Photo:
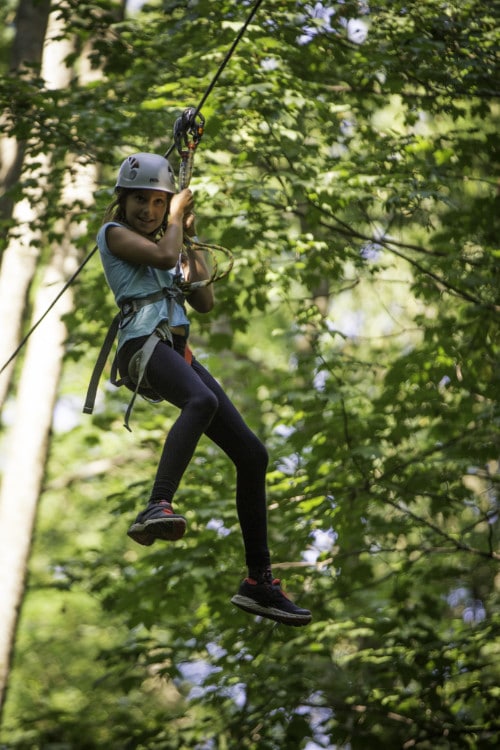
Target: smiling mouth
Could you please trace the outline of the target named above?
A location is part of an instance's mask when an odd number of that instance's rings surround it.
[[[144,219],[137,217],[137,230],[142,234],[149,237],[153,235],[157,230],[159,226],[159,222],[154,219]]]
[[[158,223],[156,220],[152,219],[139,219],[139,222],[148,227],[148,228],[155,227],[156,227]]]

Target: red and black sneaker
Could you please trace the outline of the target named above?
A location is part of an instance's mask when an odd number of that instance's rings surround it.
[[[237,594],[232,597],[231,602],[243,610],[252,614],[261,616],[290,626],[304,626],[311,622],[312,616],[310,611],[299,607],[292,602],[282,590],[280,580],[275,578],[272,583],[259,583],[251,578],[246,578],[240,586]]]
[[[174,513],[172,506],[168,501],[161,501],[156,503],[150,503],[147,508],[138,515],[135,521],[130,527],[127,532],[128,536],[138,543],[145,546],[151,546],[156,539],[170,541],[175,541],[181,538],[185,533],[187,524],[185,518],[181,515]]]

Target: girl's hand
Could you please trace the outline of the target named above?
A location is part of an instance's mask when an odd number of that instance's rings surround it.
[[[192,237],[196,235],[195,219],[195,215],[194,211],[190,211],[190,212],[184,215],[183,227],[188,237]]]
[[[178,193],[173,195],[171,200],[169,212],[171,216],[178,216],[183,217],[191,212],[194,204],[194,201],[192,192],[188,187]]]

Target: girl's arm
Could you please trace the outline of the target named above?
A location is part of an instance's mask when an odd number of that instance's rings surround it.
[[[183,268],[185,277],[188,282],[201,281],[210,278],[210,271],[203,254],[199,250],[197,251],[188,246],[185,251],[185,261]],[[193,290],[187,298],[188,302],[197,312],[206,313],[213,309],[214,303],[213,285],[210,285]],[[187,236],[193,238],[196,234],[194,213],[190,213],[184,220],[184,226]]]
[[[184,216],[191,210],[193,202],[192,192],[186,189],[172,196],[169,213],[167,229],[159,241],[155,242],[147,237],[125,227],[112,226],[107,230],[107,241],[110,251],[118,257],[133,264],[150,266],[161,269],[171,269],[176,265],[182,246]]]
[[[210,271],[204,257],[199,250],[197,251],[188,247],[185,252],[185,256],[187,261],[184,265],[184,274],[187,282],[201,281],[210,278]],[[214,301],[213,284],[193,290],[187,297],[187,301],[197,312],[204,313],[210,312],[214,305]]]

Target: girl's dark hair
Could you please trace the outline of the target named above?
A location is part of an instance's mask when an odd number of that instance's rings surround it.
[[[110,221],[118,221],[125,224],[126,223],[125,212],[125,205],[128,195],[129,195],[137,190],[134,188],[127,188],[117,187],[115,190],[115,196],[113,200],[106,209],[103,218],[103,224],[104,224]],[[167,208],[164,219],[159,229],[157,230],[156,235],[162,236],[166,229],[168,221],[168,216],[170,201],[167,193]]]

